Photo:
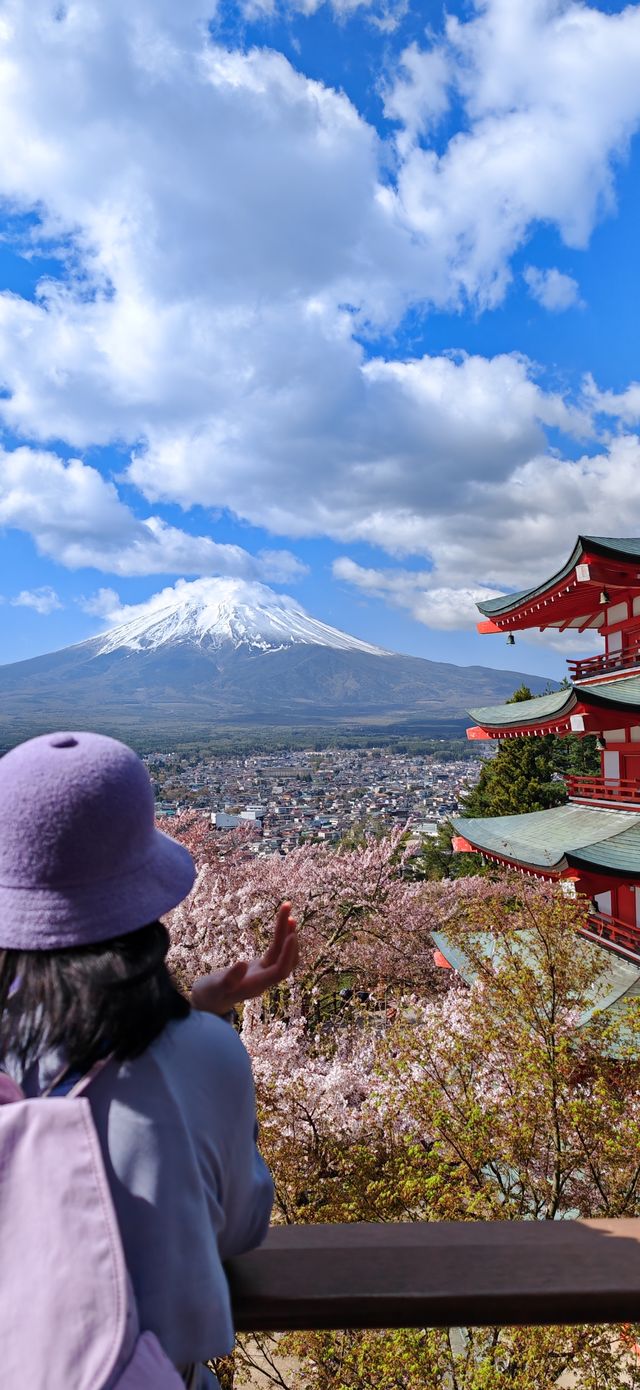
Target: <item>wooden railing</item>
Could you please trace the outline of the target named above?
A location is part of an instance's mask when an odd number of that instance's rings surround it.
[[[581,934],[592,939],[596,939],[607,944],[619,953],[633,958],[635,962],[640,962],[640,928],[607,914],[595,911],[589,914],[586,925]]]
[[[628,809],[640,809],[640,783],[637,779],[567,775],[565,781],[569,798],[575,800],[614,803],[624,803]]]
[[[640,666],[640,638],[634,644],[619,652],[602,653],[596,656],[580,660],[568,660],[567,664],[572,681],[584,681],[594,676]]]
[[[227,1265],[236,1329],[247,1332],[315,1329],[586,1324],[637,1321],[640,1304],[640,1219],[591,1221],[494,1222],[286,1226],[272,1229],[263,1247],[230,1261]]]

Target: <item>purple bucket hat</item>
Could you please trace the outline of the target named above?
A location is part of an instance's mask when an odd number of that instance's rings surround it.
[[[96,734],[58,732],[35,738],[14,748],[0,760],[0,948],[42,950],[90,944],[134,931],[164,914],[186,896],[195,880],[195,868],[188,850],[154,827],[154,793],[146,769],[135,753],[119,741]]]

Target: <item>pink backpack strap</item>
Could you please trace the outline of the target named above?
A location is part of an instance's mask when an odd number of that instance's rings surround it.
[[[113,1059],[115,1053],[111,1052],[105,1057],[97,1060],[85,1075],[78,1080],[67,1094],[66,1098],[70,1099],[84,1094],[93,1081],[105,1068]]]
[[[105,1057],[97,1060],[85,1075],[80,1078],[63,1098],[70,1099],[84,1094],[95,1078],[99,1075],[114,1056],[113,1051]],[[56,1088],[63,1080],[69,1072],[69,1066],[64,1066],[41,1094],[41,1098],[49,1097]]]
[[[60,1105],[49,1095],[28,1100],[10,1077],[0,1073],[0,1228],[4,1247],[14,1255],[0,1266],[0,1337],[2,1390],[64,1388],[68,1390],[185,1390],[184,1380],[151,1331],[140,1331],[133,1287],[127,1273],[121,1239],[100,1144],[85,1091],[112,1056],[101,1059],[68,1091],[76,1105]],[[67,1067],[48,1089],[54,1088],[69,1071]]]
[[[11,1103],[25,1099],[24,1094],[20,1086],[6,1073],[0,1072],[0,1105]]]

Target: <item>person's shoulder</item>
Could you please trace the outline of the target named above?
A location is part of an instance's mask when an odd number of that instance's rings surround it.
[[[246,1049],[232,1025],[216,1015],[193,1009],[187,1018],[169,1023],[154,1047],[173,1057],[180,1067],[194,1070],[219,1073],[223,1071],[228,1078],[237,1078],[238,1083],[251,1078],[251,1067]]]

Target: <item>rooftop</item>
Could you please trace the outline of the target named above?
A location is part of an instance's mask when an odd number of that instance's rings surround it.
[[[468,712],[481,728],[517,728],[537,726],[544,723],[555,724],[568,718],[573,711],[583,706],[625,711],[640,711],[640,675],[632,675],[604,681],[579,684],[527,700],[506,703],[501,705],[475,708]]]
[[[606,618],[606,606],[598,598],[602,585],[640,589],[640,538],[617,538],[593,536],[579,536],[568,560],[560,569],[538,585],[513,593],[480,602],[477,608],[505,631],[516,626],[558,625],[583,628],[603,626]],[[480,625],[480,630],[495,630],[491,623]]]
[[[597,954],[598,963],[604,971],[597,993],[593,995],[593,1004],[580,1017],[579,1026],[584,1026],[596,1012],[620,1008],[625,1000],[640,993],[640,968],[621,957],[611,953],[603,953],[600,946],[580,937],[576,937],[575,950],[585,956]],[[470,960],[462,949],[450,941],[446,932],[435,932],[433,936],[434,944],[454,970],[470,985],[475,978],[476,972]],[[501,941],[500,937],[489,933],[475,934],[474,940],[488,960],[499,957]],[[518,949],[525,961],[529,950],[526,930],[519,933]]]
[[[637,877],[640,858],[640,821],[636,812],[588,808],[577,803],[570,803],[545,810],[512,816],[477,818],[453,818],[454,829],[476,849],[525,867],[559,872],[575,864],[613,869],[618,873],[629,873]]]

